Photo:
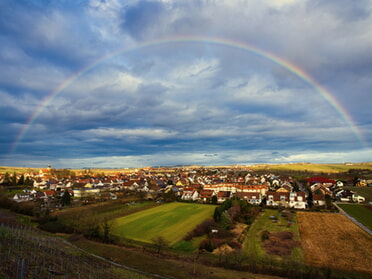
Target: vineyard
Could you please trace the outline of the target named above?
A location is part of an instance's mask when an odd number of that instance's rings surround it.
[[[9,278],[98,278],[151,278],[151,277],[134,271],[125,269],[114,265],[109,262],[89,254],[81,250],[58,237],[53,237],[48,234],[17,221],[13,215],[7,212],[1,211],[0,220],[0,277]]]

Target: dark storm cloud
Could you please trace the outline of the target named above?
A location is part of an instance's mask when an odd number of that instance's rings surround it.
[[[270,162],[368,160],[371,150],[362,145],[371,142],[371,112],[369,108],[372,68],[371,5],[366,1],[344,1],[340,4],[329,1],[135,1],[36,1],[1,1],[0,9],[0,90],[2,117],[0,121],[0,129],[7,132],[0,135],[1,163],[9,165],[34,165],[50,163],[57,167],[82,167],[95,162],[97,167],[191,164],[224,164]],[[247,49],[201,42],[181,42],[135,47],[154,40],[187,36],[214,37],[251,45],[272,53],[293,64],[296,70],[292,72],[284,67]],[[319,84],[312,84],[303,80],[296,71],[305,71]],[[104,60],[99,60],[117,49],[130,49]],[[353,130],[345,119],[345,112],[356,123]],[[329,95],[327,99],[317,86],[321,86]],[[364,137],[364,143],[359,141],[359,129]],[[74,79],[74,74],[84,69],[81,73]]]
[[[154,23],[160,20],[165,16],[165,6],[162,2],[154,1],[139,1],[134,5],[129,7],[123,11],[123,21],[121,25],[122,29],[126,32],[130,33],[134,38],[141,39],[145,39],[148,34],[154,26]]]

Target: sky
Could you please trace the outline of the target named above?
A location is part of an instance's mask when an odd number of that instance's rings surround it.
[[[324,163],[364,162],[372,160],[372,1],[330,0],[190,0],[186,1],[164,0],[79,0],[42,1],[34,0],[1,0],[0,6],[0,166],[43,167],[49,164],[56,168],[116,168],[181,165],[248,165],[262,163],[292,163],[301,162]]]

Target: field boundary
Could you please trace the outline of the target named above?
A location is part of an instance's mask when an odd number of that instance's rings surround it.
[[[372,236],[372,231],[364,225],[351,216],[346,212],[339,206],[337,205],[339,204],[335,203],[334,204],[338,209],[340,213],[344,215],[354,223],[369,234],[370,235]]]

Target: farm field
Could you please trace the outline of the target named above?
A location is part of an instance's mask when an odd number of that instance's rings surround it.
[[[265,210],[250,227],[248,234],[244,243],[244,249],[246,252],[248,254],[258,258],[263,258],[272,257],[280,260],[279,256],[270,255],[266,252],[264,248],[264,244],[262,240],[262,232],[267,231],[271,234],[287,232],[292,233],[294,241],[300,241],[299,234],[295,213],[292,217],[293,223],[291,226],[287,226],[287,220],[285,217],[281,216],[279,211],[274,209],[265,209]],[[302,250],[300,246],[292,247],[292,251],[289,251],[291,259],[301,262],[303,261],[303,255]],[[277,218],[277,222],[273,222],[270,216],[274,216]],[[278,253],[280,249],[282,248],[278,247]],[[285,253],[284,249],[283,251]]]
[[[338,204],[338,206],[342,208],[345,212],[367,227],[368,228],[372,230],[372,205],[351,204]]]
[[[199,204],[181,203],[170,203],[122,217],[113,220],[113,226],[112,233],[117,236],[144,242],[152,243],[152,238],[159,236],[163,237],[168,241],[171,246],[181,240],[184,236],[196,226],[208,218],[212,218],[216,206]]]
[[[372,239],[370,235],[365,232],[343,215],[339,214],[334,214],[307,212],[298,212],[297,215],[300,234],[304,251],[305,263],[319,267],[329,267],[335,269],[356,272],[363,272],[372,274],[370,267],[372,259]]]
[[[269,169],[272,171],[304,171],[324,173],[334,173],[345,172],[351,169],[367,169],[372,170],[372,163],[364,163],[342,164],[324,164],[302,163],[285,164],[269,165],[271,164],[263,165],[254,165],[250,167],[256,170],[265,170]]]

